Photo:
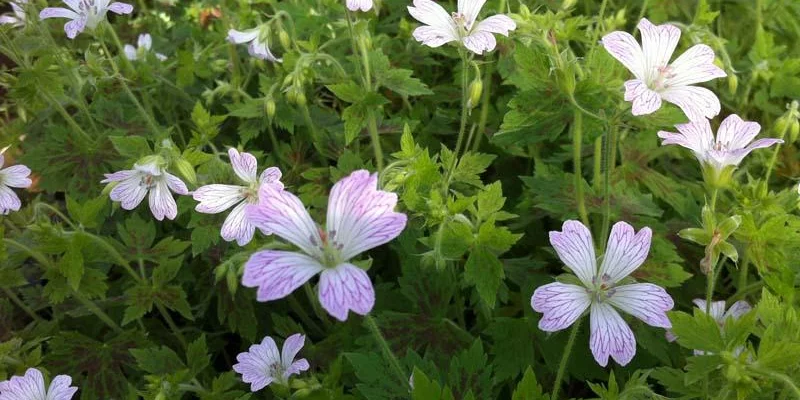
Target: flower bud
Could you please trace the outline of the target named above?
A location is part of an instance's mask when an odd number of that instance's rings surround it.
[[[289,36],[287,32],[283,30],[282,29],[279,33],[279,40],[283,48],[287,51],[291,49],[291,41]]]
[[[790,142],[795,142],[800,134],[800,122],[796,119],[792,121],[790,129]]]
[[[738,78],[734,73],[730,73],[727,80],[729,92],[733,95],[735,95],[738,87]]]
[[[271,120],[274,118],[276,111],[276,105],[275,101],[271,98],[266,99],[265,107],[265,111],[269,119]]]
[[[197,181],[195,170],[189,162],[183,158],[178,158],[174,160],[174,165],[177,171],[186,179],[189,184],[196,185]]]
[[[468,97],[467,106],[470,110],[475,107],[479,104],[482,94],[482,87],[483,87],[481,78],[478,75],[471,83],[468,90]]]
[[[298,90],[295,101],[297,105],[302,106],[306,106],[307,102],[306,96],[303,92]]]

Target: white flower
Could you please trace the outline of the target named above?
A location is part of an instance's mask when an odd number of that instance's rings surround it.
[[[257,58],[280,63],[283,59],[277,58],[273,55],[268,47],[267,30],[260,27],[255,28],[244,31],[240,31],[232,29],[229,30],[227,39],[231,42],[238,44],[249,43],[248,47],[248,51],[250,55]]]
[[[127,59],[134,61],[138,59],[140,54],[144,55],[151,50],[152,44],[152,38],[150,34],[147,33],[139,35],[137,43],[138,49],[131,45],[127,44],[124,47],[124,53]],[[162,61],[166,60],[168,58],[164,55],[156,52],[155,54],[156,58]]]
[[[23,6],[27,4],[27,0],[18,0],[16,1],[10,1],[9,3],[12,9],[14,15],[3,14],[5,15],[0,15],[0,25],[5,24],[9,24],[16,27],[20,27],[25,25],[26,21],[26,15]]]
[[[177,177],[167,172],[155,162],[136,164],[133,170],[125,170],[105,175],[106,179],[102,180],[101,183],[120,182],[110,191],[110,197],[112,201],[120,202],[123,209],[131,210],[137,207],[149,192],[149,206],[155,218],[160,221],[166,217],[171,220],[175,219],[177,215],[177,205],[170,191],[183,195],[189,194],[186,185]]]
[[[493,50],[497,44],[493,33],[508,36],[510,30],[516,30],[516,23],[506,15],[494,15],[476,23],[478,15],[486,0],[458,0],[458,12],[450,14],[440,5],[431,0],[414,0],[413,5],[408,7],[409,13],[416,19],[424,24],[414,30],[413,35],[416,40],[431,47],[438,47],[453,41],[460,41],[469,50],[479,55]]]
[[[40,13],[40,19],[55,18],[66,18],[72,20],[65,24],[64,28],[68,38],[72,39],[87,27],[92,30],[96,28],[99,23],[104,20],[108,11],[118,14],[129,14],[133,11],[133,6],[129,4],[120,2],[114,2],[109,4],[109,0],[62,0],[70,8],[50,7],[43,9]]]
[[[365,12],[370,10],[373,6],[373,0],[346,0],[346,5],[349,10],[354,11],[361,11]]]
[[[21,206],[21,202],[18,196],[10,189],[11,187],[20,188],[28,188],[33,183],[28,177],[32,171],[26,166],[22,165],[15,165],[0,170],[0,215],[6,215],[13,211],[18,211]],[[0,168],[2,168],[5,160],[1,151],[0,154]]]
[[[667,24],[655,26],[644,18],[637,24],[643,38],[641,47],[629,33],[620,31],[609,33],[602,38],[602,44],[608,52],[634,74],[636,79],[626,81],[624,99],[632,102],[632,115],[643,115],[652,113],[660,108],[663,100],[677,105],[691,121],[714,117],[719,113],[721,108],[719,100],[715,94],[708,89],[691,85],[726,76],[725,72],[714,64],[715,53],[709,46],[702,44],[695,45],[669,64],[670,59],[677,45],[681,32],[677,27]]]
[[[32,368],[28,368],[24,376],[13,376],[9,380],[0,382],[0,400],[71,400],[79,388],[71,386],[72,380],[70,376],[64,375],[59,375],[53,378],[49,386],[46,387],[44,377],[38,369]]]
[[[203,186],[194,191],[193,199],[200,202],[195,208],[197,212],[212,214],[220,213],[236,205],[222,225],[221,234],[224,240],[229,241],[235,240],[240,246],[244,246],[252,240],[256,227],[246,218],[245,209],[248,204],[258,204],[258,194],[262,185],[270,185],[279,190],[283,190],[283,185],[280,181],[281,173],[279,169],[275,167],[265,169],[257,180],[257,162],[254,156],[245,152],[239,153],[236,149],[230,148],[228,154],[235,173],[247,186],[216,184]]]
[[[296,360],[295,358],[304,345],[305,336],[299,333],[289,336],[284,343],[280,353],[274,340],[268,336],[264,337],[261,343],[250,346],[248,352],[244,352],[237,355],[238,363],[233,365],[233,370],[242,375],[242,380],[246,383],[250,383],[250,392],[255,392],[260,390],[274,382],[286,384],[291,376],[310,369],[310,365],[305,358]]]

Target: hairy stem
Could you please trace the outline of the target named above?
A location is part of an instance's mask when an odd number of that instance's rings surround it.
[[[5,295],[14,303],[34,320],[39,322],[44,320],[40,317],[15,294],[11,289],[4,287],[0,287]]]
[[[562,381],[570,355],[572,349],[583,319],[579,319],[573,324],[567,344],[562,354],[562,356],[557,373],[556,378],[553,383],[553,389],[551,399],[554,400],[558,400],[558,397]]]
[[[582,121],[583,115],[579,112],[575,112],[572,126],[573,146],[573,167],[574,181],[576,200],[580,217],[584,225],[589,226],[589,220],[585,202],[585,197],[582,172]]]
[[[376,322],[372,316],[368,314],[364,317],[366,325],[372,334],[381,349],[383,356],[390,365],[393,371],[401,381],[399,382],[408,383],[408,375],[404,372],[398,359],[393,352],[382,334]]]

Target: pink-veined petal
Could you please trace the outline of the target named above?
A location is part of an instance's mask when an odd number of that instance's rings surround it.
[[[484,31],[475,31],[468,36],[463,38],[462,40],[466,48],[476,54],[481,55],[493,51],[496,46],[496,39],[492,33]]]
[[[715,53],[709,46],[702,44],[698,44],[693,46],[676,59],[669,67],[670,76],[665,81],[665,87],[677,87],[686,86],[698,83],[706,82],[713,79],[727,76],[725,72],[714,64]]]
[[[722,147],[729,150],[744,149],[757,136],[760,131],[761,127],[757,122],[747,121],[742,120],[738,115],[732,114],[723,120],[718,129],[716,138],[716,142],[722,144]]]
[[[175,193],[181,195],[189,195],[188,189],[185,184],[181,179],[174,175],[164,172],[166,182],[170,190]]]
[[[563,223],[562,227],[562,231],[551,231],[549,234],[550,242],[561,260],[581,281],[582,283],[588,287],[592,286],[593,279],[597,271],[596,264],[596,260],[591,233],[585,225],[578,221],[568,220]]]
[[[457,7],[458,13],[462,15],[464,19],[465,23],[465,27],[467,31],[470,31],[480,12],[486,1],[487,0],[458,0]]]
[[[129,44],[125,44],[123,50],[124,54],[127,59],[132,60],[132,61],[137,59],[138,57],[138,53],[136,49],[136,48]]]
[[[139,48],[143,48],[147,50],[150,50],[152,46],[152,38],[150,34],[146,33],[142,34],[140,34],[137,40],[137,45]]]
[[[642,39],[642,47],[645,63],[645,73],[653,77],[659,74],[659,68],[666,67],[678,43],[681,33],[680,29],[670,24],[654,25],[648,20],[644,18],[638,24]]]
[[[651,326],[666,328],[671,328],[671,324],[666,314],[667,311],[671,310],[674,306],[673,300],[664,289],[656,285],[648,283],[638,283],[636,284],[624,285],[613,288],[613,294],[609,297],[608,302],[618,308],[638,318]]]
[[[577,285],[565,284],[555,282],[538,287],[535,291],[531,299],[531,305],[534,310],[543,314],[538,325],[541,330],[548,332],[552,332],[564,329],[572,325],[577,319],[581,317],[591,303],[591,299],[585,288]]]
[[[719,322],[724,321],[723,316],[725,312],[725,301],[712,301],[710,309],[710,315],[714,320]],[[700,310],[705,314],[706,310],[707,302],[703,299],[694,299],[693,302],[698,308]]]
[[[267,335],[260,344],[252,345],[247,351],[237,355],[237,359],[238,363],[233,365],[233,370],[242,375],[242,380],[246,383],[250,383],[252,393],[262,389],[274,381],[276,377],[269,375],[270,367],[280,362],[280,355],[276,344],[272,338]]]
[[[707,151],[713,147],[714,139],[709,122],[705,118],[697,121],[676,125],[679,133],[663,131],[658,131],[658,137],[663,139],[662,145],[667,145],[676,144],[691,150],[701,162],[705,159]]]
[[[412,34],[415,39],[423,44],[433,48],[439,47],[447,43],[458,40],[458,36],[449,29],[445,29],[431,26],[424,25],[416,28]]]
[[[407,7],[411,16],[426,25],[433,27],[438,28],[442,31],[448,31],[449,35],[458,38],[458,30],[451,16],[442,6],[431,0],[413,0],[413,6]]]
[[[375,300],[375,295],[372,283],[365,271],[349,263],[345,263],[334,268],[325,269],[321,275],[318,290],[319,298],[322,306],[330,315],[343,322],[347,319],[349,310],[364,316],[372,310]]]
[[[729,317],[734,319],[734,320],[738,319],[745,314],[749,312],[753,308],[745,301],[741,300],[736,302],[725,312],[723,316],[723,320]]]
[[[307,360],[303,358],[295,361],[285,370],[284,375],[284,379],[288,379],[292,375],[298,374],[301,372],[308,370],[310,366]]]
[[[21,206],[21,201],[17,195],[8,187],[4,185],[0,184],[0,214],[5,215],[19,210]]]
[[[72,378],[66,375],[57,375],[51,382],[48,389],[46,400],[71,400],[75,393],[77,392],[78,388],[73,386],[70,386],[72,382]]]
[[[271,184],[280,189],[283,189],[283,185],[280,181],[282,173],[278,167],[270,167],[263,170],[259,178],[259,183],[262,185],[267,184]]]
[[[21,25],[25,22],[15,17],[7,15],[0,15],[0,25],[8,24],[15,25]]]
[[[354,11],[359,11],[366,12],[370,10],[373,6],[373,0],[346,0],[346,6],[349,10]]]
[[[0,399],[5,400],[29,400],[46,399],[46,393],[43,374],[35,368],[29,368],[26,372],[24,376],[14,376],[6,381],[0,382]]]
[[[253,253],[245,264],[242,284],[246,287],[258,287],[257,294],[257,300],[263,302],[280,299],[288,295],[315,275],[323,270],[323,266],[316,260],[306,255],[300,253],[283,251],[266,250]]]
[[[10,187],[23,188],[28,188],[32,183],[29,177],[31,171],[26,165],[15,165],[4,169],[0,170],[0,184],[2,184]]]
[[[266,232],[271,232],[295,245],[309,255],[321,259],[323,255],[321,250],[322,240],[319,230],[299,198],[285,190],[278,190],[270,185],[262,185],[259,191],[259,204],[247,205],[246,214],[252,224]]]
[[[262,42],[257,39],[251,42],[248,47],[248,53],[252,56],[260,59],[267,60],[273,62],[282,62],[282,60],[274,56],[268,47],[268,45],[266,42]]]
[[[612,282],[618,282],[627,276],[643,264],[646,259],[650,249],[652,233],[651,229],[647,227],[642,228],[637,234],[632,226],[624,222],[617,222],[612,228],[599,273],[602,278]]]
[[[259,33],[259,29],[253,29],[246,31],[240,31],[233,29],[229,29],[227,37],[228,41],[233,43],[240,44],[253,41],[258,37]]]
[[[590,348],[597,363],[603,367],[607,366],[609,356],[613,358],[617,363],[623,366],[630,362],[636,353],[636,343],[633,333],[627,324],[613,307],[607,303],[592,303],[590,314]]]
[[[121,207],[126,210],[132,210],[140,204],[148,192],[147,186],[142,184],[142,180],[146,177],[137,171],[121,171],[114,174],[106,174],[106,181],[116,181],[118,177],[127,175],[127,177],[121,179],[117,185],[110,191],[110,200],[120,202]]]
[[[482,31],[500,34],[505,36],[509,36],[509,32],[516,29],[516,23],[509,17],[505,15],[493,15],[479,22],[479,24],[473,29],[476,31]]]
[[[256,183],[257,165],[257,160],[252,154],[245,152],[240,152],[234,148],[229,148],[228,152],[232,167],[236,175],[243,181],[247,183]]]
[[[171,220],[175,219],[177,215],[177,205],[170,190],[166,179],[163,178],[159,179],[155,177],[153,179],[153,185],[149,193],[149,204],[151,212],[157,220],[162,221],[165,217]]]
[[[710,119],[719,114],[721,107],[718,97],[710,90],[702,87],[692,86],[685,86],[681,87],[676,87],[668,88],[660,93],[663,99],[678,106],[684,113],[690,121],[694,121],[701,120],[706,118]]]
[[[662,102],[661,96],[656,92],[647,87],[642,80],[630,80],[625,82],[625,91],[624,100],[632,102],[632,114],[636,116],[650,114],[660,109]]]
[[[770,147],[776,144],[784,143],[782,139],[768,138],[766,139],[760,139],[755,141],[743,149],[727,151],[723,151],[725,160],[725,165],[738,165],[748,154],[757,149]]]
[[[604,36],[601,41],[604,47],[612,56],[623,64],[626,68],[632,72],[637,79],[642,80],[646,79],[645,68],[645,61],[642,49],[638,42],[629,33],[620,31],[615,31]]]
[[[406,215],[394,211],[397,201],[397,194],[377,189],[377,174],[371,174],[365,170],[359,170],[340,180],[333,187],[329,197],[327,215],[327,226],[328,240],[335,246],[341,248],[341,255],[344,260],[348,260],[362,252],[381,245],[390,241],[399,235],[405,227],[407,219]]]
[[[134,175],[138,174],[138,171],[134,170],[123,170],[119,171],[109,174],[104,174],[105,178],[99,183],[106,183],[117,182],[122,181],[128,179]]]
[[[64,27],[65,32],[68,38],[73,39],[77,36],[77,34],[82,32],[86,26],[87,18],[81,16],[65,24]]]
[[[223,239],[229,242],[235,240],[239,246],[244,246],[252,240],[255,232],[255,226],[253,225],[247,220],[245,211],[247,204],[246,202],[240,202],[230,213],[226,218],[221,229],[221,235]]]
[[[299,333],[290,336],[286,339],[283,345],[281,353],[281,361],[284,367],[288,369],[294,361],[296,356],[304,345],[305,340],[305,336]]]
[[[133,10],[133,6],[130,4],[119,2],[113,2],[108,6],[108,10],[113,12],[117,14],[130,14]]]
[[[66,18],[74,20],[79,18],[79,15],[75,12],[71,10],[65,8],[57,7],[47,7],[40,12],[39,16],[40,20],[51,18]]]
[[[192,195],[193,199],[200,203],[194,209],[202,213],[216,214],[224,211],[244,200],[244,188],[240,186],[220,184],[212,184],[203,186],[195,190]]]

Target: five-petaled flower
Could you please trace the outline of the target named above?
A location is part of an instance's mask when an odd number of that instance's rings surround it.
[[[166,217],[171,220],[177,218],[177,205],[170,191],[183,195],[189,194],[186,186],[181,179],[169,173],[155,161],[150,161],[142,164],[135,164],[134,169],[120,171],[110,174],[105,174],[106,179],[102,180],[101,183],[120,182],[110,191],[110,197],[112,201],[120,202],[123,209],[131,210],[137,207],[149,192],[149,206],[155,218],[160,221]]]
[[[719,171],[729,166],[738,166],[745,156],[756,149],[769,147],[784,141],[780,139],[770,138],[753,141],[760,131],[760,125],[755,122],[742,120],[738,115],[732,114],[721,123],[715,138],[708,120],[704,119],[676,125],[678,133],[659,131],[658,135],[662,140],[662,145],[677,144],[691,150],[700,162],[710,166]]]
[[[247,186],[243,186],[220,184],[214,184],[203,186],[194,191],[193,198],[200,202],[195,208],[197,212],[212,214],[220,213],[236,205],[222,225],[221,234],[224,240],[229,241],[235,240],[240,246],[244,246],[252,240],[256,228],[247,218],[245,214],[245,205],[258,203],[258,195],[260,188],[264,185],[270,185],[279,190],[283,189],[283,185],[280,181],[281,171],[275,167],[266,168],[259,177],[256,176],[257,170],[257,159],[252,155],[245,152],[239,153],[235,148],[230,148],[228,154],[235,173]]]
[[[414,38],[418,41],[431,47],[438,47],[453,41],[459,41],[469,50],[479,55],[494,50],[497,43],[493,33],[509,36],[509,31],[516,30],[516,23],[506,15],[494,15],[476,23],[477,18],[486,0],[458,0],[457,12],[450,14],[440,5],[431,0],[413,0],[413,6],[408,6],[409,13],[416,19],[425,25],[416,28],[413,33]]]
[[[21,165],[15,165],[0,170],[0,215],[6,215],[14,211],[18,211],[21,206],[21,201],[14,191],[10,187],[21,188],[28,188],[33,183],[29,178],[31,171],[27,166]],[[0,168],[4,166],[5,159],[2,153],[0,153]]]
[[[0,15],[0,25],[4,24],[8,24],[16,27],[20,27],[25,25],[26,21],[26,14],[23,8],[26,3],[27,5],[27,0],[17,0],[15,1],[10,1],[9,4],[12,9],[13,15],[8,14]]]
[[[298,333],[287,338],[280,353],[274,340],[268,336],[264,337],[261,344],[251,345],[248,352],[237,354],[237,364],[233,365],[233,370],[242,375],[242,380],[246,383],[250,383],[252,393],[260,390],[274,382],[286,384],[290,376],[308,370],[310,366],[306,359],[294,360],[304,344],[305,336]]]
[[[73,39],[87,27],[91,30],[95,29],[99,23],[104,20],[108,11],[118,14],[130,14],[133,10],[133,6],[129,4],[120,2],[113,2],[109,4],[109,0],[62,0],[70,8],[50,7],[43,9],[40,13],[40,19],[55,18],[66,18],[72,20],[65,24],[64,28],[68,38]]]
[[[601,266],[598,271],[592,237],[588,228],[578,221],[565,221],[561,231],[550,231],[550,241],[562,261],[580,280],[582,286],[557,282],[547,284],[536,289],[530,301],[533,309],[544,314],[539,323],[539,328],[550,333],[567,328],[578,320],[586,310],[590,309],[590,347],[596,361],[602,366],[607,366],[609,355],[622,366],[628,364],[636,353],[636,344],[633,332],[615,308],[625,311],[652,326],[670,328],[671,324],[666,314],[674,305],[673,300],[662,287],[647,283],[620,284],[620,282],[640,266],[648,255],[651,242],[651,230],[646,227],[636,233],[633,227],[624,222],[618,222],[612,228]]]
[[[227,37],[228,41],[237,44],[249,43],[248,48],[248,53],[252,56],[257,58],[279,63],[283,60],[275,57],[271,52],[268,46],[268,42],[269,30],[264,27],[257,27],[252,29],[241,31],[230,29]]]
[[[725,324],[728,319],[737,320],[752,309],[749,303],[741,300],[732,304],[728,311],[725,308],[726,301],[715,301],[711,303],[710,310],[710,315],[715,321],[722,332]],[[702,299],[694,299],[693,302],[701,312],[705,313],[707,305],[706,301]],[[667,331],[666,336],[667,340],[671,342],[676,340],[677,338],[671,331]],[[744,347],[740,346],[733,350],[733,356],[738,356],[744,351]],[[706,352],[701,350],[694,350],[694,355],[706,355]]]
[[[677,105],[691,121],[714,117],[719,113],[721,108],[719,100],[715,94],[708,89],[691,85],[726,76],[725,72],[714,64],[715,53],[709,46],[702,44],[695,45],[669,64],[670,59],[678,43],[681,33],[677,27],[667,24],[655,26],[646,19],[642,19],[638,25],[642,38],[642,46],[638,44],[632,35],[626,32],[616,31],[602,37],[602,43],[607,51],[633,73],[636,79],[626,81],[624,99],[632,102],[632,115],[643,115],[652,113],[660,108],[663,100]]]
[[[349,10],[354,11],[359,11],[366,12],[373,8],[373,0],[346,0],[346,6]]]
[[[33,368],[29,368],[26,372],[24,376],[15,376],[6,381],[0,382],[0,400],[70,400],[77,391],[78,387],[70,386],[72,382],[71,376],[63,375],[59,375],[53,378],[48,388],[46,387],[44,377],[38,369]]]
[[[152,44],[152,38],[149,33],[145,33],[139,35],[137,42],[138,48],[126,43],[124,47],[124,53],[126,57],[130,60],[137,60],[140,56],[144,57],[151,50]],[[155,55],[158,60],[163,61],[167,59],[167,57],[160,53],[156,52]]]
[[[398,236],[406,226],[407,215],[393,211],[397,202],[397,194],[377,190],[377,174],[371,174],[365,170],[358,170],[333,185],[328,202],[326,230],[320,230],[299,199],[287,191],[277,190],[268,185],[262,187],[257,205],[248,206],[247,213],[252,223],[263,230],[271,232],[297,246],[302,252],[268,250],[254,253],[246,263],[242,282],[245,287],[258,287],[257,301],[269,301],[283,298],[317,274],[321,273],[318,289],[320,302],[327,312],[340,321],[346,321],[349,309],[363,316],[369,313],[374,305],[375,297],[373,285],[365,271],[349,262],[352,258],[365,251],[388,242]]]

